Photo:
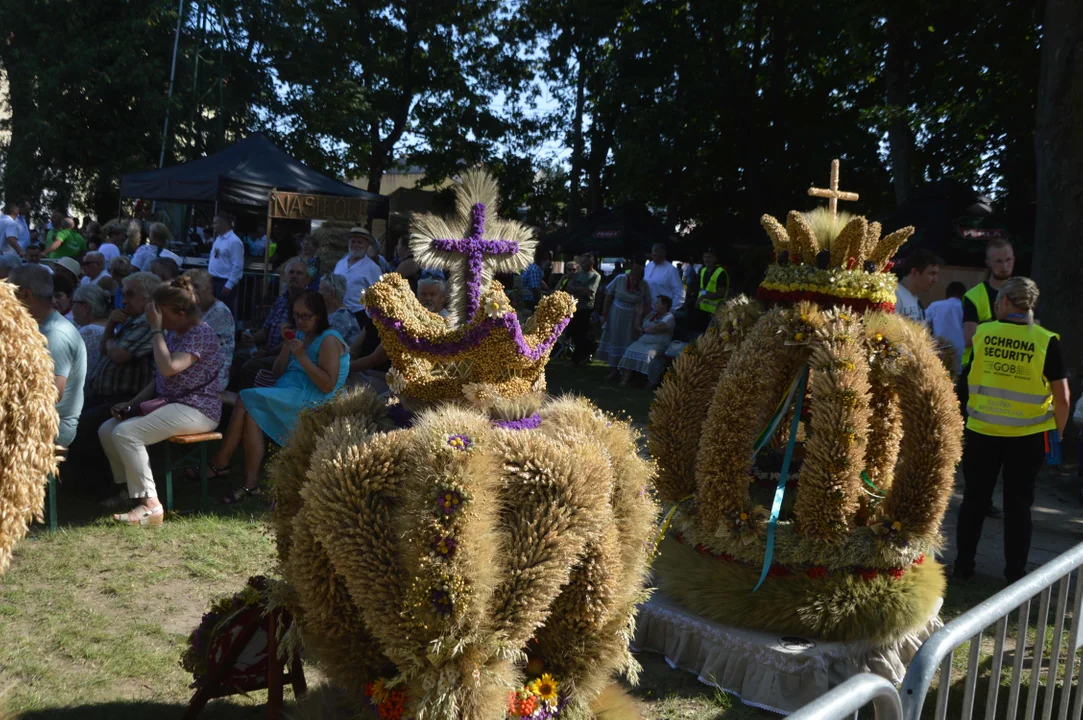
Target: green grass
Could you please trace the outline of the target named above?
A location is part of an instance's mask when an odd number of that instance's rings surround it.
[[[0,698],[4,711],[21,718],[79,718],[141,716],[179,717],[190,695],[191,678],[178,664],[188,635],[214,598],[237,591],[249,576],[272,570],[272,544],[257,515],[176,517],[153,531],[115,526],[102,521],[83,526],[65,527],[53,536],[37,530],[17,547],[13,564],[0,583]],[[209,717],[260,716],[259,699],[235,698],[217,704]]]
[[[650,408],[654,392],[644,387],[632,387],[622,386],[616,381],[609,381],[605,379],[610,369],[608,365],[597,361],[577,366],[566,360],[551,361],[546,370],[546,377],[549,393],[553,395],[572,393],[587,397],[602,410],[622,416],[630,416],[635,423],[645,427],[648,421]]]

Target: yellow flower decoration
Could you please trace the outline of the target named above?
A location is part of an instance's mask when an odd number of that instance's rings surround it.
[[[531,692],[544,702],[552,706],[556,705],[558,698],[558,690],[559,684],[550,674],[546,673],[540,678],[535,680],[530,684],[529,688]]]
[[[384,678],[380,678],[372,683],[372,688],[371,699],[377,704],[381,703],[387,697],[388,693],[385,680]]]
[[[895,531],[900,531],[902,528],[902,523],[899,521],[894,521],[891,526],[891,528]]]

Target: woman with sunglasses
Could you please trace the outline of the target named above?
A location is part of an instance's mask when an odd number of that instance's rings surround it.
[[[282,329],[283,346],[275,360],[272,372],[276,378],[274,387],[242,389],[221,446],[209,462],[208,477],[220,477],[229,474],[231,457],[243,440],[244,448],[244,484],[220,500],[226,504],[238,503],[249,497],[260,495],[259,472],[265,446],[265,434],[280,446],[284,444],[303,409],[319,405],[331,398],[343,384],[349,371],[349,355],[346,344],[340,334],[330,326],[325,300],[318,292],[306,291],[292,304],[290,322]]]

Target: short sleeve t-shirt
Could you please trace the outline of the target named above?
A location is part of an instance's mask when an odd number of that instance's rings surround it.
[[[8,236],[18,239],[21,230],[17,221],[9,216],[4,214],[0,214],[0,254],[17,254],[7,241]]]
[[[591,293],[585,298],[579,299],[577,307],[581,309],[585,308],[589,309],[594,307],[594,303],[598,288],[601,281],[601,275],[597,272],[593,270],[587,272],[579,272],[572,276],[571,284],[587,287]]]
[[[204,313],[203,321],[211,327],[218,337],[222,362],[219,376],[220,384],[220,390],[223,391],[228,387],[230,368],[235,352],[235,320],[229,308],[219,300],[216,300],[214,305]]]
[[[156,395],[194,408],[217,423],[221,417],[221,404],[218,380],[222,361],[217,334],[206,322],[202,322],[182,335],[170,331],[165,334],[166,344],[171,353],[184,352],[196,356],[196,362],[183,371],[171,377],[165,377],[159,373],[155,374]]]
[[[925,313],[917,297],[904,286],[900,283],[896,289],[896,299],[895,314],[900,315],[921,323],[925,323]]]
[[[79,418],[83,405],[83,393],[87,363],[86,347],[77,329],[54,310],[39,327],[40,332],[45,336],[49,353],[53,361],[53,375],[66,378],[64,391],[56,406],[60,424],[56,441],[58,445],[67,446],[74,441]]]
[[[340,307],[335,312],[330,315],[329,320],[330,326],[334,329],[339,332],[349,348],[361,333],[360,327],[354,315],[350,313],[348,309],[344,307]]]
[[[58,259],[64,257],[68,257],[77,258],[85,252],[87,247],[86,242],[82,235],[74,230],[51,231],[48,243],[49,244],[58,237],[61,241],[59,247],[48,254],[49,259]]]

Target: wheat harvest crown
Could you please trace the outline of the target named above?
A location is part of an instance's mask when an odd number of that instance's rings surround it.
[[[808,300],[823,306],[847,305],[857,311],[894,309],[897,278],[890,272],[892,257],[916,230],[911,226],[903,227],[881,238],[881,224],[837,210],[837,200],[857,201],[858,194],[838,190],[839,160],[832,162],[830,189],[810,188],[810,196],[827,198],[830,204],[807,213],[790,211],[785,227],[771,215],[762,215],[761,222],[772,242],[776,263],[769,267],[757,293],[757,298],[768,303]]]
[[[837,212],[835,202],[857,197],[837,190],[837,160],[830,190],[811,190],[832,203],[810,213],[789,212],[786,228],[769,216],[762,218],[778,257],[753,301],[740,296],[718,309],[709,330],[679,356],[656,395],[651,411],[649,449],[659,463],[655,486],[661,499],[674,506],[669,536],[662,542],[662,561],[655,566],[661,589],[693,612],[724,623],[827,640],[892,642],[928,626],[944,589],[943,571],[933,558],[941,546],[940,526],[952,489],[961,446],[962,424],[951,381],[927,328],[893,313],[895,278],[889,271],[892,257],[914,228],[901,228],[881,239],[879,224]]]
[[[526,328],[520,322],[495,274],[520,272],[529,264],[536,242],[531,229],[517,221],[502,219],[488,212],[497,203],[498,185],[487,173],[472,170],[455,186],[456,214],[447,218],[429,214],[417,216],[411,224],[410,248],[421,267],[444,269],[448,277],[448,319],[430,312],[415,299],[406,280],[393,272],[367,290],[365,302],[394,368],[388,374],[388,383],[396,393],[424,401],[466,399],[479,405],[539,396],[544,390],[544,371],[551,349],[570,320],[576,304],[568,294],[559,291],[543,299]]]

